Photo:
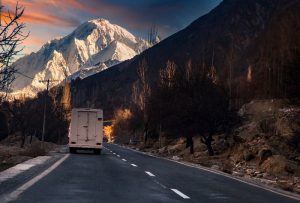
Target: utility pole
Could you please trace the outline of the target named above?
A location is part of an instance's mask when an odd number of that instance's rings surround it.
[[[44,140],[45,134],[46,120],[46,116],[47,100],[48,92],[49,88],[49,84],[50,80],[49,79],[45,82],[47,82],[47,86],[45,95],[44,96],[44,106],[43,119],[43,123],[42,134],[42,138],[43,148],[44,146]],[[44,82],[46,81],[42,81],[40,82]]]
[[[38,82],[47,83],[46,94],[45,92],[44,99],[44,104],[43,117],[43,121],[42,136],[42,145],[44,149],[45,130],[46,126],[46,116],[47,102],[47,98],[49,90],[49,83],[51,82],[58,81],[56,80],[52,80],[50,81],[49,79],[47,80],[40,81]]]

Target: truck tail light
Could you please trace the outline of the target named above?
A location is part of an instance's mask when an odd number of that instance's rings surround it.
[[[76,144],[76,142],[71,142],[71,144]]]

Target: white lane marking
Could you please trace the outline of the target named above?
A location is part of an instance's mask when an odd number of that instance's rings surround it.
[[[50,156],[38,156],[38,157],[28,160],[15,166],[5,170],[5,171],[0,172],[0,183],[8,179],[12,178],[21,173],[25,171],[30,169],[31,167],[42,164],[50,158]]]
[[[17,197],[21,194],[26,190],[32,186],[37,182],[42,179],[42,178],[46,176],[55,169],[62,163],[71,155],[69,154],[67,154],[59,160],[50,167],[40,174],[27,182],[8,195],[8,197],[4,197],[4,201],[7,202],[17,199]]]
[[[184,199],[190,199],[190,197],[184,194],[178,190],[176,189],[171,189],[172,191],[176,193],[176,194],[180,196]]]
[[[155,175],[148,171],[145,171],[145,173],[152,177],[155,177]]]
[[[167,189],[167,187],[166,186],[162,184],[158,181],[154,179],[153,181],[160,186],[165,189]]]
[[[140,151],[130,148],[127,149],[137,153],[141,154],[155,158],[164,160],[176,163],[182,165],[200,170],[206,171],[212,173],[235,180],[242,183],[258,188],[265,190],[272,193],[276,194],[293,199],[298,200],[300,200],[300,196],[296,194],[280,190],[280,189],[270,187],[270,186],[264,184],[260,184],[255,182],[250,182],[241,178],[238,178],[220,171],[214,170],[203,166],[185,162],[182,162],[166,158],[162,157],[159,157],[155,155]]]
[[[136,167],[138,166],[134,164],[130,164],[134,167]]]
[[[120,157],[120,155],[117,155],[117,157]]]
[[[115,155],[116,155],[116,153],[112,153]]]
[[[127,160],[126,159],[122,159],[122,161],[126,162]]]

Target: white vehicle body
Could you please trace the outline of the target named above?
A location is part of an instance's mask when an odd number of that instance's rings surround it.
[[[103,145],[103,111],[100,109],[78,108],[73,108],[72,111],[71,122],[69,130],[69,144],[70,152],[74,152],[74,150],[79,149],[94,149],[99,154],[101,150]]]

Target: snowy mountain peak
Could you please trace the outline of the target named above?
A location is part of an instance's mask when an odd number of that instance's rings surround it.
[[[109,20],[103,18],[99,18],[97,19],[93,19],[86,22],[97,24],[99,24],[99,23],[103,25],[104,24],[110,24]]]
[[[142,39],[135,36],[124,28],[111,23],[105,19],[101,18],[99,19],[89,20],[78,27],[71,33],[68,36],[56,38],[47,42],[39,51],[23,57],[18,60],[14,64],[19,71],[34,78],[33,80],[24,77],[20,75],[13,84],[12,88],[14,92],[25,94],[28,96],[33,96],[39,91],[44,89],[45,85],[39,82],[39,80],[54,79],[52,80],[63,81],[66,77],[73,78],[79,77],[83,78],[122,62],[131,58],[150,47],[149,43]],[[54,86],[59,83],[53,83]]]

